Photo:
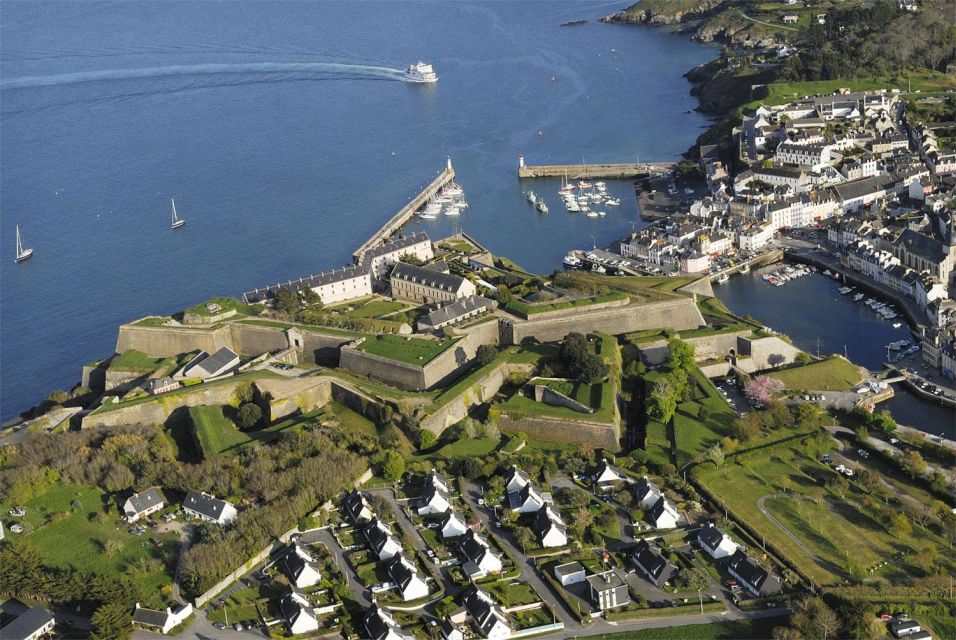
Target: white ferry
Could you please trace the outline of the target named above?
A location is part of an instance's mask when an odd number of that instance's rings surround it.
[[[417,83],[432,83],[437,82],[438,78],[431,65],[418,60],[416,64],[410,65],[406,68],[404,77],[406,81]]]

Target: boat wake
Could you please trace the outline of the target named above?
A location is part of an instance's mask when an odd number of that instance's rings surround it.
[[[262,73],[294,73],[327,74],[338,76],[346,76],[350,79],[404,80],[404,71],[396,68],[356,64],[315,62],[262,62],[258,63],[215,63],[101,70],[39,76],[27,76],[0,81],[0,88],[5,89],[33,88],[108,81],[170,77],[182,77],[206,75]]]

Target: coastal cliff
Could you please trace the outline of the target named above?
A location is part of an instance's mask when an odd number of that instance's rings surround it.
[[[641,24],[656,26],[682,25],[681,32],[690,34],[692,39],[705,43],[718,42],[749,48],[761,48],[781,44],[781,32],[768,25],[751,19],[734,5],[723,0],[643,0],[622,11],[605,17],[601,20],[606,23]]]
[[[722,4],[724,0],[646,0],[637,3],[622,11],[603,18],[601,22],[610,22],[636,24],[645,24],[661,26],[682,23],[701,18],[707,15]]]

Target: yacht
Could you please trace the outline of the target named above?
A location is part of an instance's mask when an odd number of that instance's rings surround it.
[[[406,81],[416,83],[432,83],[437,82],[438,78],[431,65],[418,60],[416,64],[410,65],[406,68],[404,76]]]
[[[606,212],[602,210],[597,212],[600,217],[602,217],[606,216]]]
[[[604,203],[608,206],[619,206],[620,204],[620,199],[618,198],[608,198]]]
[[[529,190],[526,194],[527,201],[532,204],[536,204],[537,202],[537,197],[533,190]]]
[[[176,229],[181,227],[185,224],[185,220],[178,218],[174,201],[171,197],[171,203],[172,207],[171,214],[171,228]]]
[[[865,296],[865,294],[861,293],[857,293],[853,298],[854,303],[855,302],[860,302]]]
[[[891,326],[895,329],[899,329],[902,327],[902,323],[900,322],[893,322]]]
[[[578,182],[578,187],[583,190],[592,187],[592,183],[586,180],[582,180]]]
[[[545,214],[549,212],[549,208],[543,200],[539,200],[536,206],[536,207],[539,212]]]
[[[590,218],[595,218],[599,216],[598,212],[594,211],[588,211],[586,215]]]
[[[602,266],[596,263],[594,264],[593,264],[591,269],[592,271],[597,273],[602,274],[606,273],[606,269]]]
[[[16,254],[15,263],[23,262],[33,256],[33,248],[24,248],[22,242],[18,224],[16,229]]]

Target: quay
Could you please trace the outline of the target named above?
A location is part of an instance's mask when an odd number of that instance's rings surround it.
[[[674,163],[669,162],[663,163],[584,164],[548,165],[527,165],[523,156],[519,156],[518,173],[519,179],[545,177],[562,177],[566,176],[570,179],[595,178],[634,178],[659,173],[665,173],[673,169]]]
[[[778,249],[759,254],[751,258],[739,262],[723,269],[706,275],[712,282],[717,280],[721,276],[725,274],[729,276],[739,272],[745,266],[751,268],[772,264],[783,260],[784,256],[784,252]]]
[[[416,196],[414,197],[353,253],[354,264],[361,264],[364,255],[367,251],[384,242],[401,229],[428,200],[439,192],[448,184],[454,180],[456,175],[450,157],[443,171]]]

